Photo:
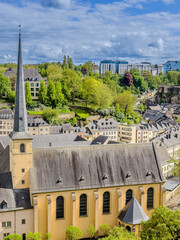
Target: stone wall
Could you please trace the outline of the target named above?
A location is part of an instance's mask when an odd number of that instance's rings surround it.
[[[170,103],[177,103],[175,104],[179,103],[180,105],[180,86],[166,85],[160,85],[158,89],[158,91],[155,98],[156,98],[156,102],[160,103],[159,104],[163,102]]]

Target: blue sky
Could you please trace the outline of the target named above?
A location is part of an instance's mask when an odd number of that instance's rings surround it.
[[[163,63],[167,60],[180,60],[180,0],[106,0],[0,0],[0,62],[16,62],[17,56],[18,28],[18,24],[22,24],[22,35],[23,57],[24,63],[36,63],[48,61],[62,61],[64,55],[70,55],[76,64],[82,63],[89,60],[97,63],[101,60],[108,59],[118,59],[127,60],[133,62],[149,61],[153,63]]]

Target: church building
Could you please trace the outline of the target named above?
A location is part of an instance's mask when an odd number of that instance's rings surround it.
[[[85,141],[76,141],[73,134],[63,134],[31,136],[28,132],[27,121],[22,58],[21,41],[21,34],[19,34],[19,41],[17,75],[15,105],[14,128],[9,136],[0,137],[0,239],[10,234],[18,234],[22,235],[24,240],[28,232],[40,232],[44,240],[46,233],[52,233],[52,240],[64,240],[66,230],[70,225],[77,226],[83,233],[83,238],[89,238],[87,230],[92,223],[100,236],[102,234],[99,229],[101,225],[105,223],[109,224],[112,229],[115,226],[121,225],[130,231],[134,231],[139,235],[141,219],[147,221],[155,208],[165,204],[164,198],[165,194],[163,187],[163,178],[160,165],[161,155],[159,151],[153,143],[141,144],[115,144],[111,143],[106,145],[99,144],[95,145]]]

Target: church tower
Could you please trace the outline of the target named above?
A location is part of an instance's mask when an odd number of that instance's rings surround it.
[[[13,131],[10,135],[10,170],[12,174],[13,188],[19,189],[20,188],[30,188],[30,175],[29,171],[32,166],[32,136],[28,133],[27,118],[25,95],[24,79],[22,59],[21,38],[21,33],[19,33],[18,59],[17,64],[17,76],[16,85],[15,104],[14,127]]]

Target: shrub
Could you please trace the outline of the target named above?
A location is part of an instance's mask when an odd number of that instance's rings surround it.
[[[105,223],[100,226],[100,230],[103,234],[104,235],[108,235],[108,234],[110,230],[110,225]]]
[[[96,233],[96,229],[95,229],[94,225],[91,224],[89,228],[87,229],[88,235],[89,233],[90,238],[94,238]]]
[[[82,236],[82,231],[77,227],[73,226],[69,226],[66,231],[66,235],[67,239],[72,240],[76,240],[81,238]]]

